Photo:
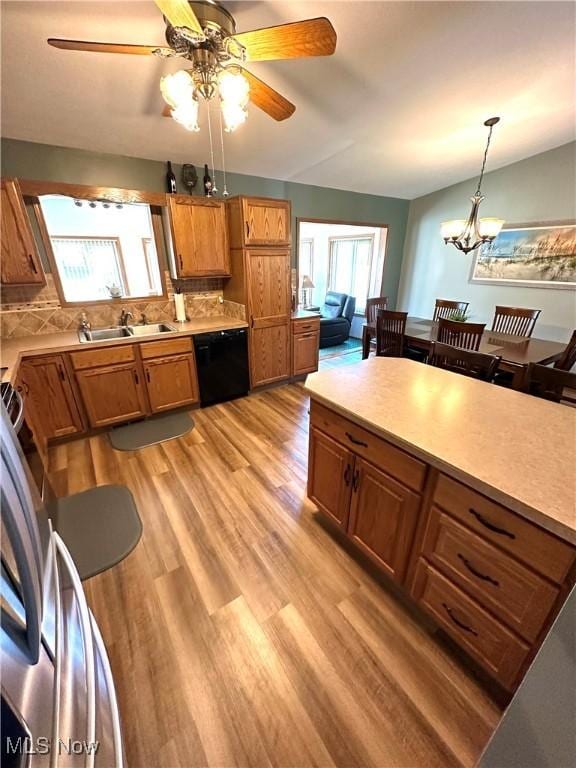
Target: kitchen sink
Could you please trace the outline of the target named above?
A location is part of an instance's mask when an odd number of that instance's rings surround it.
[[[118,339],[135,336],[154,335],[176,331],[176,329],[170,325],[165,323],[158,324],[151,324],[90,330],[82,329],[78,331],[79,340],[83,343]]]
[[[158,324],[151,324],[130,326],[130,330],[134,336],[157,334],[173,332],[177,329],[166,323],[160,323]]]
[[[78,334],[80,342],[90,342],[106,340],[110,340],[130,337],[133,335],[130,328],[126,327],[113,327],[115,328],[110,328],[90,330],[79,330]]]

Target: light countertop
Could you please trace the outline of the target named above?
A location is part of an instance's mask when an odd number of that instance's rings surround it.
[[[5,380],[13,381],[21,358],[46,354],[127,344],[145,341],[169,339],[183,335],[193,335],[206,332],[242,328],[246,328],[248,323],[224,315],[201,317],[182,323],[168,323],[177,330],[159,334],[142,335],[111,340],[92,342],[80,342],[77,331],[69,331],[51,334],[41,334],[0,340],[0,360],[1,366],[7,368],[2,377]]]
[[[409,360],[382,357],[309,375],[304,386],[313,400],[317,400],[439,469],[576,545],[576,409]]]
[[[291,317],[292,320],[307,319],[316,318],[320,317],[320,311],[312,311],[301,309],[297,309],[292,312]]]

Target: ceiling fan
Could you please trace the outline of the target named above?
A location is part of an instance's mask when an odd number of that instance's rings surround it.
[[[237,34],[234,17],[222,6],[213,0],[154,0],[166,22],[166,47],[95,42],[50,38],[47,42],[55,48],[92,52],[149,55],[165,58],[179,57],[192,62],[192,67],[161,78],[161,92],[167,104],[163,114],[176,120],[190,130],[198,130],[199,97],[209,101],[218,95],[221,102],[221,112],[226,130],[232,131],[246,120],[248,100],[278,121],[287,119],[295,112],[295,106],[278,92],[247,70],[243,63],[317,56],[327,56],[334,53],[336,45],[336,32],[328,19],[323,17],[244,32]]]

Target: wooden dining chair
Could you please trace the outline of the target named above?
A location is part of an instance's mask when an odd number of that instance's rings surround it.
[[[431,346],[428,358],[428,364],[488,382],[492,382],[502,357],[463,349],[435,341]]]
[[[573,330],[571,338],[561,356],[554,364],[554,368],[566,371],[570,371],[576,364],[576,330]]]
[[[552,401],[576,407],[576,373],[534,363],[530,363],[528,367],[525,382],[525,392]]]
[[[496,306],[491,331],[509,335],[527,338],[531,337],[536,322],[542,310],[527,309],[514,307]]]
[[[386,310],[388,307],[388,297],[384,296],[374,297],[366,299],[366,323],[375,327],[377,319],[377,313],[380,308]]]
[[[450,319],[455,312],[460,312],[465,313],[469,306],[469,302],[456,301],[441,299],[436,299],[433,317],[433,322],[437,322],[440,318]]]
[[[485,324],[461,322],[441,318],[438,323],[438,329],[437,340],[441,343],[468,350],[475,351],[479,349],[480,344],[485,328]]]
[[[376,329],[376,356],[402,357],[404,352],[405,332],[408,313],[388,310],[384,310],[380,309],[377,314]]]

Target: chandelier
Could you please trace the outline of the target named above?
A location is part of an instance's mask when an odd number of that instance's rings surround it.
[[[500,121],[500,117],[491,117],[483,123],[489,130],[481,171],[476,192],[471,198],[472,206],[469,216],[467,220],[460,219],[443,222],[441,226],[441,233],[445,243],[450,243],[464,253],[468,253],[482,244],[493,241],[499,233],[505,221],[497,218],[482,218],[478,220],[478,212],[480,204],[485,198],[481,194],[481,186],[485,169],[493,128]]]
[[[233,68],[222,69],[217,73],[203,71],[196,69],[182,70],[161,78],[160,87],[162,95],[171,110],[171,117],[189,131],[199,131],[198,117],[201,99],[208,101],[218,97],[225,131],[232,132],[246,121],[250,90],[248,81],[239,71],[235,72]]]

